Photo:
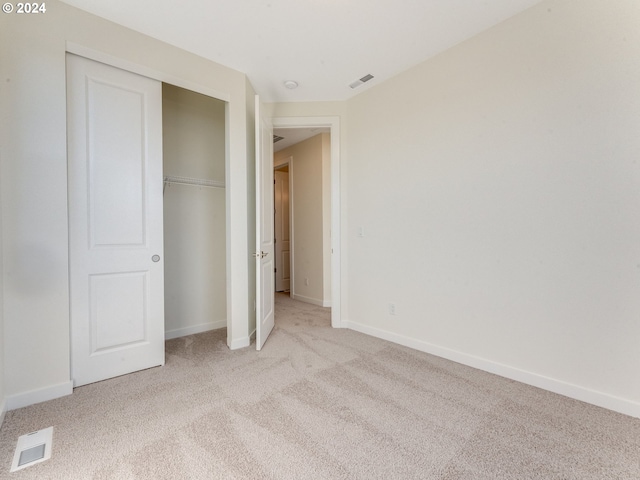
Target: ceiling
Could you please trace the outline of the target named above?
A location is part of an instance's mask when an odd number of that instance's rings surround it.
[[[337,101],[347,99],[459,43],[536,4],[542,0],[191,0],[187,2],[172,0],[63,0],[64,2],[244,73],[265,102]],[[375,78],[355,89],[350,89],[349,84],[368,74]],[[294,80],[300,85],[295,89],[286,89],[283,82],[287,80]]]
[[[274,143],[274,153],[305,140],[321,133],[329,133],[331,129],[322,127],[304,128],[297,127],[295,128],[274,128],[273,132],[275,136],[282,137],[282,139]]]

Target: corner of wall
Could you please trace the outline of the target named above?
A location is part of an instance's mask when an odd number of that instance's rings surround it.
[[[3,396],[0,402],[0,429],[2,428],[6,412],[6,401]]]
[[[0,402],[0,429],[2,429],[2,425],[4,424],[4,417],[7,412],[7,402],[6,402],[3,397],[2,402],[1,404]]]

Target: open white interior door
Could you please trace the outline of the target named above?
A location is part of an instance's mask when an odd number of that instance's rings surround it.
[[[67,54],[68,183],[72,376],[77,386],[164,364],[164,293],[162,167],[162,99],[160,82],[77,56]]]
[[[273,130],[270,119],[266,117],[258,95],[255,96],[256,162],[256,250],[254,254],[256,261],[256,344],[257,351],[261,349],[274,326],[274,297],[275,293],[274,278],[274,254],[273,173]]]

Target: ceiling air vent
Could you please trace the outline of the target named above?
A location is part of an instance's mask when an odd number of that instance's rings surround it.
[[[273,135],[273,143],[277,143],[279,141],[284,139],[285,138],[277,135]]]
[[[349,85],[351,87],[350,88],[354,89],[358,87],[368,81],[374,78],[374,76],[370,74],[368,74],[357,80]]]

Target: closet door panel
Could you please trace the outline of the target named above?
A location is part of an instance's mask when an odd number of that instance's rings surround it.
[[[145,164],[148,160],[145,142],[145,109],[146,97],[143,92],[131,90],[120,85],[107,84],[95,78],[87,78],[87,87],[88,181],[90,209],[90,226],[91,238],[93,246],[142,245],[146,243],[145,206]]]
[[[160,82],[70,54],[67,58],[69,233],[72,378],[77,386],[164,364],[164,293],[162,163],[162,99]]]

